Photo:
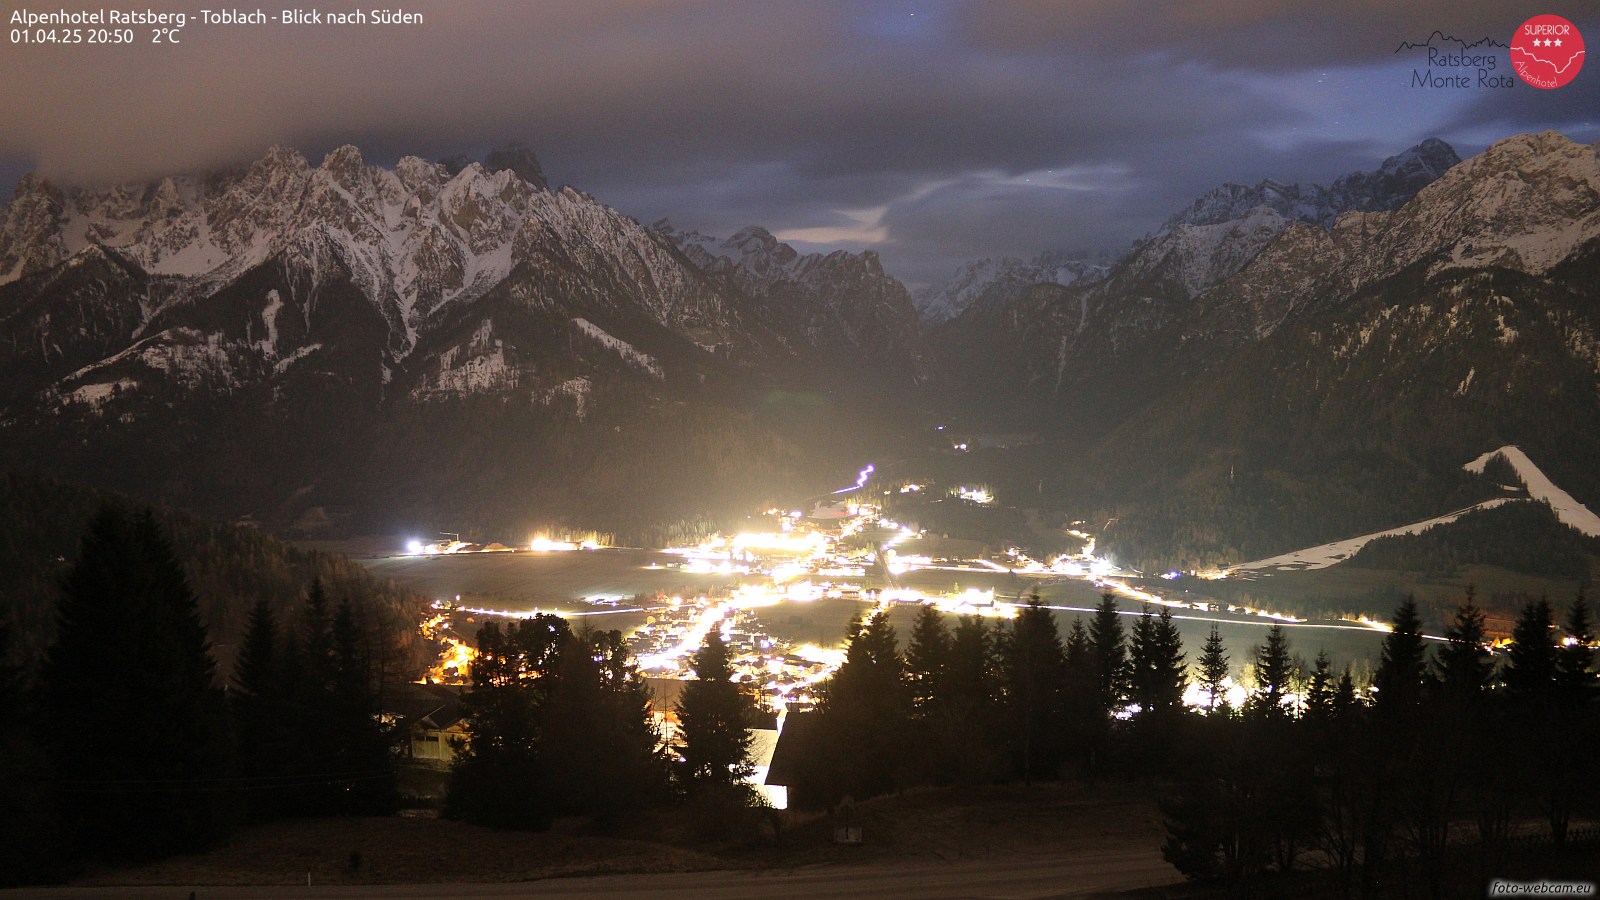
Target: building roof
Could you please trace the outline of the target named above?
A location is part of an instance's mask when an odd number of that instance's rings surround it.
[[[465,718],[461,705],[461,690],[456,687],[434,684],[422,684],[410,683],[391,690],[385,698],[383,712],[393,716],[402,728],[427,728],[443,730],[463,722]]]
[[[767,785],[792,785],[800,780],[806,754],[814,753],[821,737],[820,714],[814,711],[790,713],[786,715],[773,752],[765,781]]]

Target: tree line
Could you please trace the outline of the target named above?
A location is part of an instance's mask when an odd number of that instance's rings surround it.
[[[370,628],[391,634],[397,665],[417,666],[423,649],[414,628],[425,601],[420,595],[379,579],[346,557],[290,545],[252,527],[207,522],[169,509],[156,508],[152,515],[171,543],[199,603],[199,612],[221,667],[230,672],[247,627],[250,612],[259,600],[270,601],[281,616],[289,615],[311,581],[320,580],[333,596],[348,597],[363,610]],[[77,558],[83,535],[99,509],[110,502],[132,508],[136,503],[123,496],[32,474],[0,471],[0,595],[7,599],[0,618],[11,622],[12,652],[24,665],[37,666],[54,639],[60,583]]]
[[[1595,667],[1596,637],[1588,602],[1579,596],[1558,628],[1548,601],[1525,606],[1506,653],[1491,653],[1482,615],[1469,593],[1431,653],[1412,599],[1397,608],[1371,683],[1362,684],[1320,652],[1309,668],[1298,663],[1282,624],[1251,649],[1242,703],[1230,701],[1233,662],[1215,627],[1191,664],[1167,609],[1140,615],[1126,632],[1114,597],[1106,595],[1086,625],[1077,619],[1063,638],[1050,611],[1034,602],[1019,609],[1013,622],[992,627],[973,616],[951,626],[931,607],[920,610],[903,653],[887,616],[880,612],[853,626],[845,663],[822,688],[805,777],[791,791],[791,804],[820,807],[927,784],[975,784],[1079,777],[1163,782],[1164,857],[1189,878],[1228,882],[1242,891],[1255,881],[1311,870],[1346,892],[1378,897],[1398,884],[1446,894],[1464,877],[1479,888],[1529,835],[1559,849],[1567,843],[1573,817],[1600,817],[1600,764],[1591,751],[1600,735],[1600,690]]]
[[[445,815],[494,828],[547,829],[558,816],[585,816],[605,830],[644,810],[689,804],[699,824],[714,831],[736,832],[748,824],[745,813],[759,804],[745,780],[751,771],[748,756],[758,710],[754,697],[734,679],[729,651],[715,626],[692,659],[694,678],[686,682],[676,709],[677,734],[667,737],[651,711],[651,693],[618,631],[573,630],[560,616],[540,614],[504,625],[490,621],[477,632],[478,655],[469,667],[471,686],[462,699],[471,724],[471,741],[458,748],[451,772]]]
[[[1546,501],[1512,503],[1466,513],[1448,527],[1431,528],[1418,533],[1382,537],[1365,545],[1345,563],[1353,567],[1419,572],[1432,576],[1449,577],[1468,564],[1499,566],[1519,573],[1587,580],[1593,558],[1600,557],[1600,539],[1590,537],[1560,521]]]
[[[803,777],[790,798],[801,805],[829,806],[847,796],[858,799],[922,784],[976,784],[1058,778],[1065,774],[1093,775],[1116,769],[1119,714],[1135,705],[1140,732],[1166,733],[1181,715],[1189,676],[1181,641],[1169,608],[1137,618],[1130,635],[1114,597],[1107,594],[1087,625],[1077,619],[1063,640],[1052,612],[1033,599],[1009,622],[990,625],[978,616],[962,617],[952,628],[934,607],[920,608],[903,655],[896,631],[883,611],[851,624],[845,662],[819,690],[815,746],[807,748]]]
[[[313,580],[292,616],[279,616],[280,603],[262,597],[253,606],[239,661],[230,679],[219,670],[190,580],[167,531],[153,511],[108,503],[94,515],[59,586],[55,637],[37,668],[0,664],[0,720],[8,724],[0,743],[0,785],[6,808],[27,813],[0,818],[0,881],[22,883],[64,878],[86,863],[131,864],[217,846],[238,823],[282,817],[393,812],[397,804],[393,743],[378,714],[388,632],[373,625],[369,610],[345,595],[335,601]],[[0,663],[8,659],[9,626],[0,628]]]

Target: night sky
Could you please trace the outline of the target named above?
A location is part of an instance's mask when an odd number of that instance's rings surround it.
[[[1412,86],[1412,71],[1427,68],[1426,50],[1395,52],[1402,41],[1424,42],[1432,32],[1508,43],[1516,26],[1535,13],[1563,14],[1600,43],[1600,19],[1592,3],[1380,0],[1196,2],[713,2],[558,0],[533,2],[405,2],[427,19],[420,27],[189,26],[180,46],[108,47],[6,47],[0,54],[0,189],[33,167],[63,182],[135,179],[253,160],[274,142],[296,146],[316,162],[333,146],[354,142],[374,164],[411,154],[435,158],[521,139],[537,151],[553,184],[570,183],[648,223],[661,217],[718,236],[755,222],[807,248],[877,249],[891,271],[914,285],[941,277],[966,257],[1059,250],[1088,254],[1119,251],[1204,190],[1222,181],[1326,181],[1435,135],[1451,142],[1464,157],[1513,132],[1555,129],[1585,143],[1600,140],[1600,62],[1591,62],[1571,86],[1547,93],[1530,87],[1441,89]],[[1505,49],[1479,48],[1497,55],[1496,75],[1511,75]],[[199,5],[150,3],[149,8],[199,11]],[[34,10],[103,5],[59,1]]]

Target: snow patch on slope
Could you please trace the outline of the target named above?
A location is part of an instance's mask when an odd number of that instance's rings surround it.
[[[664,378],[664,372],[654,358],[637,350],[630,344],[613,336],[584,318],[579,317],[572,320],[579,329],[602,345],[615,352],[625,360],[637,366],[658,380]]]
[[[1271,571],[1298,571],[1328,568],[1349,558],[1371,541],[1384,537],[1420,533],[1435,526],[1453,522],[1469,512],[1496,507],[1511,502],[1526,502],[1519,498],[1495,498],[1442,516],[1382,531],[1333,542],[1264,559],[1228,567],[1222,571],[1229,576],[1247,573],[1267,573]]]
[[[273,371],[275,375],[284,373],[294,364],[312,353],[322,348],[322,344],[314,343],[297,348],[288,355],[279,360],[274,364]]]
[[[102,407],[120,391],[130,391],[137,387],[137,382],[132,379],[120,379],[113,382],[83,385],[66,395],[64,399],[68,402],[86,405],[96,410]]]
[[[1346,539],[1225,568],[1222,573],[1229,576],[1241,574],[1267,574],[1273,571],[1296,571],[1327,568],[1350,558],[1366,544],[1378,538],[1406,534],[1416,534],[1436,526],[1449,523],[1472,511],[1491,508],[1512,502],[1542,501],[1549,504],[1561,522],[1590,536],[1600,537],[1600,517],[1558,487],[1514,444],[1485,453],[1463,466],[1466,471],[1482,476],[1489,461],[1499,455],[1512,466],[1529,494],[1528,498],[1497,498],[1438,517],[1383,531]]]
[[[1465,470],[1481,475],[1492,458],[1500,456],[1513,467],[1532,498],[1548,503],[1562,522],[1590,536],[1600,536],[1600,517],[1555,485],[1531,460],[1522,450],[1514,445],[1509,445],[1484,454],[1464,466]]]
[[[264,339],[257,344],[262,353],[269,358],[275,357],[278,338],[277,318],[283,307],[283,303],[278,291],[274,289],[269,291],[267,297],[267,303],[261,313],[261,318],[266,334]]]
[[[573,405],[575,417],[580,421],[586,420],[589,408],[592,384],[589,378],[577,377],[565,381],[553,388],[534,395],[535,402],[547,406],[561,398],[569,400]]]

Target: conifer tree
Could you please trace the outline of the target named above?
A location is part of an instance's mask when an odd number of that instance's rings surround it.
[[[1436,659],[1439,682],[1445,695],[1459,701],[1477,698],[1487,689],[1493,676],[1494,668],[1493,660],[1486,647],[1486,635],[1484,613],[1473,604],[1470,593],[1467,600],[1457,611],[1452,621],[1445,629],[1446,642],[1440,649]]]
[[[395,762],[389,750],[389,734],[381,722],[369,659],[363,647],[363,627],[349,597],[341,597],[330,628],[333,671],[329,688],[328,716],[329,752],[324,762],[332,772],[345,773],[331,783],[336,791],[331,809],[340,813],[389,814],[399,805]]]
[[[1420,702],[1428,680],[1428,665],[1421,623],[1414,598],[1408,596],[1397,609],[1393,618],[1392,629],[1383,642],[1379,665],[1374,676],[1377,709],[1392,716],[1399,715]]]
[[[1060,766],[1060,739],[1063,729],[1063,689],[1066,673],[1065,652],[1051,612],[1043,608],[1036,597],[1019,609],[1001,653],[1003,682],[1011,715],[1019,769],[1025,783],[1040,775],[1053,774]]]
[[[1556,665],[1558,685],[1570,703],[1581,703],[1593,696],[1599,676],[1595,670],[1595,635],[1589,604],[1581,590],[1570,608],[1564,627],[1565,639],[1559,651]]]
[[[279,636],[276,614],[269,600],[262,598],[253,605],[235,669],[235,684],[245,696],[266,696],[279,687],[280,663],[278,657]]]
[[[748,695],[734,682],[729,653],[719,629],[713,626],[693,660],[694,679],[685,686],[677,710],[681,726],[677,751],[680,757],[680,780],[689,791],[728,788],[746,778],[752,772],[749,755],[752,738],[748,730],[752,709]]]
[[[615,826],[627,812],[653,804],[663,798],[665,767],[656,751],[657,735],[649,719],[647,690],[626,653],[626,645],[617,631],[595,632],[587,629],[567,635],[559,652],[555,679],[543,715],[542,741],[550,792],[558,811],[571,815],[593,815],[603,827]]]
[[[911,699],[905,680],[905,666],[898,652],[896,632],[885,613],[879,612],[852,626],[844,662],[825,685],[820,705],[832,741],[842,751],[843,771],[835,772],[841,792],[861,799],[901,787],[907,776],[905,765],[910,737]]]
[[[913,626],[906,656],[906,672],[913,708],[924,715],[936,701],[945,694],[946,683],[951,664],[951,635],[938,608],[925,604],[919,610]]]
[[[1151,658],[1149,677],[1151,689],[1149,709],[1159,713],[1181,711],[1183,704],[1183,697],[1188,683],[1187,666],[1180,633],[1173,618],[1171,608],[1163,606],[1157,617],[1153,634],[1153,652]]]
[[[1350,715],[1360,704],[1350,668],[1346,666],[1338,681],[1334,697],[1334,707],[1337,715],[1341,717]]]
[[[1128,673],[1127,646],[1115,596],[1108,592],[1103,595],[1089,628],[1091,654],[1094,664],[1096,702],[1101,712],[1108,716],[1126,702]]]
[[[326,592],[320,578],[314,578],[307,592],[306,604],[303,612],[301,650],[299,661],[304,689],[319,696],[332,682],[335,665],[333,655],[333,639]]]
[[[1063,716],[1066,733],[1064,737],[1066,751],[1082,760],[1086,759],[1103,724],[1103,715],[1098,704],[1098,681],[1090,636],[1081,618],[1074,618],[1064,646],[1065,680],[1063,691]]]
[[[1227,704],[1225,683],[1229,675],[1229,660],[1218,628],[1213,623],[1203,649],[1200,661],[1200,684],[1207,694],[1208,700],[1208,710],[1215,711],[1221,704],[1224,708]]]
[[[140,859],[205,848],[226,835],[224,797],[216,788],[228,774],[226,709],[195,598],[173,550],[147,509],[132,516],[109,504],[97,513],[83,540],[79,557],[63,582],[57,639],[41,672],[41,728],[56,769],[60,809],[80,848],[95,855]]]
[[[974,711],[988,707],[995,700],[992,636],[980,616],[963,616],[958,622],[951,638],[948,673],[943,696],[954,707]]]
[[[253,605],[235,669],[234,683],[237,689],[232,694],[239,774],[264,786],[275,780],[281,783],[288,764],[298,749],[294,744],[300,738],[294,726],[285,661],[280,659],[280,639],[275,611],[267,598],[261,598]],[[250,815],[258,819],[270,818],[286,811],[292,805],[287,789],[262,788],[248,791],[244,799]]]
[[[1286,715],[1288,711],[1285,705],[1293,677],[1293,665],[1290,655],[1287,636],[1282,625],[1276,624],[1269,628],[1266,641],[1257,648],[1255,655],[1255,668],[1256,690],[1250,701],[1250,708],[1257,712],[1270,716]]]
[[[593,634],[591,641],[600,673],[605,714],[602,739],[617,747],[615,779],[625,796],[623,803],[634,807],[651,805],[665,799],[669,784],[667,756],[661,746],[661,736],[652,716],[651,692],[620,631],[609,630]]]
[[[1514,625],[1508,662],[1503,675],[1507,689],[1516,695],[1537,700],[1548,698],[1554,690],[1557,673],[1557,651],[1553,621],[1553,612],[1547,600],[1527,603]]]
[[[1070,628],[1064,647],[1066,661],[1070,670],[1092,672],[1093,668],[1091,660],[1091,644],[1088,632],[1080,618],[1075,618]],[[1089,689],[1089,682],[1085,680],[1085,688]]]
[[[543,712],[554,684],[559,650],[570,631],[564,620],[554,615],[540,615],[519,621],[507,630],[494,620],[481,627],[476,638],[478,653],[469,668],[471,687],[462,700],[471,722],[472,741],[458,752],[452,767],[445,815],[496,828],[547,829],[555,812],[548,788],[548,765],[543,756]]]
[[[1152,695],[1154,691],[1153,675],[1154,633],[1155,627],[1154,618],[1147,607],[1135,621],[1129,646],[1128,678],[1130,703],[1139,707],[1142,713],[1153,705]]]
[[[1145,713],[1162,715],[1181,708],[1183,693],[1188,681],[1181,639],[1169,608],[1163,607],[1158,617],[1147,610],[1136,623],[1130,656],[1130,699]]]
[[[934,737],[920,736],[931,747],[935,779],[963,784],[984,782],[997,777],[1005,764],[1004,749],[998,736],[999,708],[993,635],[980,616],[970,615],[959,619],[951,635],[947,673],[935,707],[936,717],[932,723],[937,732]]]
[[[1307,689],[1306,702],[1307,714],[1316,720],[1327,721],[1335,716],[1336,688],[1331,669],[1331,661],[1325,650],[1320,650],[1314,662]]]

